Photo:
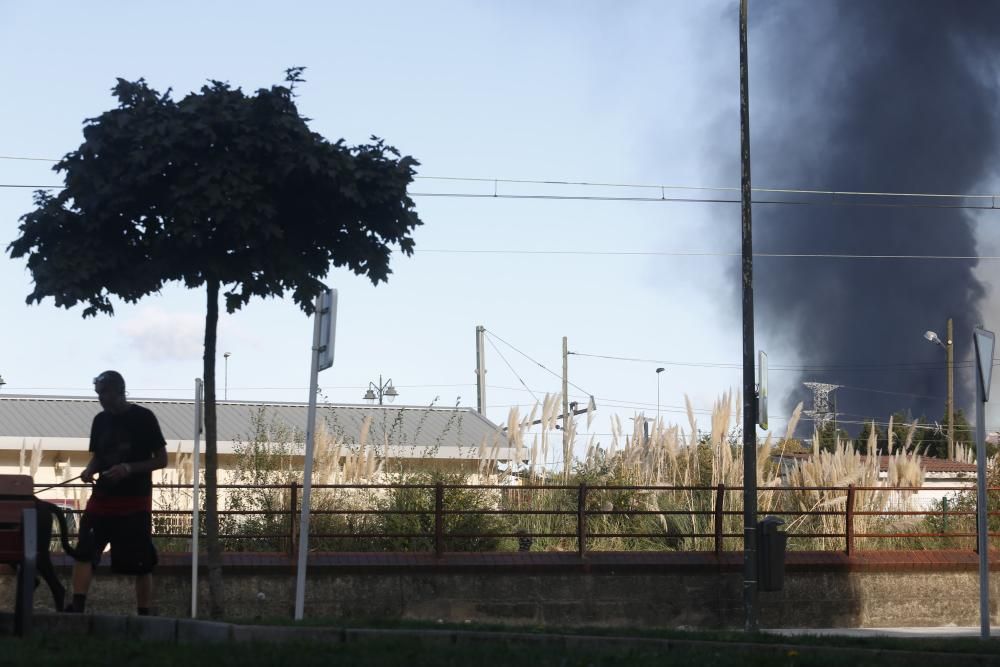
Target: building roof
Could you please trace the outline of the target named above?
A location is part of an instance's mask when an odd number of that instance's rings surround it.
[[[977,470],[976,464],[930,457],[920,457],[920,463],[922,470],[926,473],[968,473],[975,474]],[[811,458],[813,454],[797,452],[795,453],[784,453],[780,458],[795,460],[805,460]],[[887,471],[889,466],[889,456],[878,456],[880,471]],[[771,458],[778,458],[780,455],[774,454]],[[862,460],[866,458],[865,454],[861,456]]]
[[[343,436],[347,443],[358,441],[363,420],[368,417],[373,418],[368,442],[377,444],[383,441],[382,432],[393,447],[403,447],[477,450],[484,439],[488,446],[508,447],[508,443],[497,426],[471,408],[454,407],[339,405],[322,404],[317,406],[317,421]],[[21,395],[0,395],[0,438],[88,438],[93,418],[101,410],[97,397],[76,397]],[[308,405],[304,403],[276,403],[245,401],[217,401],[217,441],[249,441],[253,434],[253,419],[261,413],[265,423],[280,423],[305,433]],[[194,440],[194,400],[164,399],[129,399],[134,402],[155,412],[167,443]]]

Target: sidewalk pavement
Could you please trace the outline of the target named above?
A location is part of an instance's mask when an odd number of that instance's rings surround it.
[[[870,637],[929,638],[955,638],[964,637],[977,638],[981,636],[981,627],[956,626],[952,625],[936,627],[898,627],[876,628],[823,628],[809,629],[797,628],[775,629],[761,629],[765,633],[786,636],[839,636],[859,638]],[[1000,628],[990,627],[990,639],[1000,639]]]

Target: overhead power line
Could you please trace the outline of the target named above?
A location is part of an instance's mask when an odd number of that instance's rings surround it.
[[[461,249],[433,248],[427,249],[417,248],[415,253],[455,254],[541,255],[546,256],[657,256],[680,257],[741,257],[739,252],[687,251],[611,250],[543,250],[521,249]],[[836,253],[795,253],[755,252],[752,257],[759,258],[841,259],[856,260],[950,260],[973,261],[993,261],[1000,260],[1000,256],[970,255],[944,255],[884,254],[880,255]]]
[[[519,185],[540,185],[570,187],[584,187],[657,190],[663,195],[668,191],[723,192],[739,193],[741,189],[737,186],[695,186],[683,184],[606,182],[585,180],[450,176],[426,175],[415,175],[414,180],[474,183],[481,184],[493,184],[495,194],[500,184]],[[936,199],[971,199],[991,203],[990,208],[997,208],[996,203],[1000,193],[938,193],[843,190],[779,187],[751,187],[752,192],[776,194],[791,194],[833,197],[902,197]],[[56,163],[58,159],[37,157],[0,155],[0,160],[38,161]]]
[[[499,349],[495,345],[492,340],[487,340],[507,366],[508,368],[521,383],[526,391],[527,390],[535,400],[537,403],[539,400],[535,394],[528,386],[524,380],[516,371]]]
[[[638,196],[572,195],[492,193],[430,192],[408,192],[411,197],[470,199],[552,200],[557,201],[579,201],[689,203],[740,204],[741,200],[737,198],[713,197],[680,197],[663,195],[659,197]],[[831,191],[827,194],[831,197],[812,201],[806,200],[782,199],[754,199],[751,203],[757,205],[822,206],[868,207],[885,208],[963,209],[970,210],[998,210],[997,196],[989,196],[971,195],[967,197],[989,197],[976,204],[951,203],[947,200],[914,202],[888,202],[836,199],[844,194]],[[62,189],[63,185],[47,185],[13,184],[0,184],[0,188],[47,190]],[[950,197],[953,195],[897,195],[919,197]]]
[[[490,330],[486,329],[485,331],[487,335],[503,343],[522,356],[557,378],[562,379],[561,375],[550,369],[540,362],[534,359],[524,352],[498,336]],[[574,387],[588,396],[594,395],[578,385],[568,380],[567,384]]]
[[[58,160],[47,158],[32,157],[18,156],[0,156],[0,159],[7,160],[30,161],[57,162]]]
[[[411,197],[486,199],[578,201],[690,203],[741,204],[741,200],[736,198],[683,197],[613,196],[562,195],[542,194],[474,193],[444,192],[409,192]],[[887,202],[840,200],[833,198],[813,201],[771,198],[773,199],[753,199],[751,203],[757,205],[826,206],[893,208],[958,209],[979,210],[998,210],[996,198],[991,198],[979,204],[934,203],[924,202]]]
[[[427,180],[505,184],[552,185],[562,186],[615,188],[648,189],[662,192],[671,191],[741,192],[738,186],[695,186],[679,184],[645,184],[584,181],[503,178],[441,176],[415,176],[416,180]],[[963,198],[989,200],[1000,197],[998,193],[978,193],[968,194],[839,190],[831,190],[800,188],[763,187],[752,187],[751,192],[832,196],[903,197],[928,198]]]
[[[946,364],[939,362],[899,362],[882,364],[823,364],[819,363],[795,365],[769,364],[768,371],[782,371],[813,372],[842,370],[847,371],[870,370],[929,370],[946,369]],[[697,362],[677,361],[598,354],[570,351],[569,355],[618,361],[661,364],[685,367],[735,369],[741,369],[743,365],[733,362]],[[955,368],[972,367],[976,366],[974,361],[953,363]],[[1000,361],[994,357],[994,362]]]

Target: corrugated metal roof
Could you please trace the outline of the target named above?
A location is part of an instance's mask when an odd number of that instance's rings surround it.
[[[331,405],[322,404],[317,407],[317,419],[335,433],[342,435],[346,442],[358,442],[362,421],[370,415],[372,422],[368,443],[382,443],[383,434],[393,446],[478,448],[484,438],[491,447],[500,429],[471,408],[456,408],[406,406]],[[88,438],[93,418],[101,409],[97,398],[15,395],[0,396],[0,436],[36,438],[55,437]],[[280,423],[304,433],[308,407],[306,403],[279,403],[220,401],[217,405],[217,437],[219,441],[249,440],[252,435],[254,417],[262,415],[265,423]],[[167,441],[193,440],[194,407],[193,400],[129,399],[148,408],[156,414]],[[500,434],[499,447],[507,447],[506,439]]]

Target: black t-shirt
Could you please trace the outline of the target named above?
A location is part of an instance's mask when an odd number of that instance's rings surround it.
[[[92,424],[89,449],[98,462],[97,472],[105,471],[117,464],[151,460],[157,450],[165,447],[166,443],[155,415],[149,409],[130,403],[126,410],[118,415],[104,410],[95,417]],[[152,492],[152,472],[131,474],[117,483],[98,479],[97,486],[104,496],[150,496]]]

